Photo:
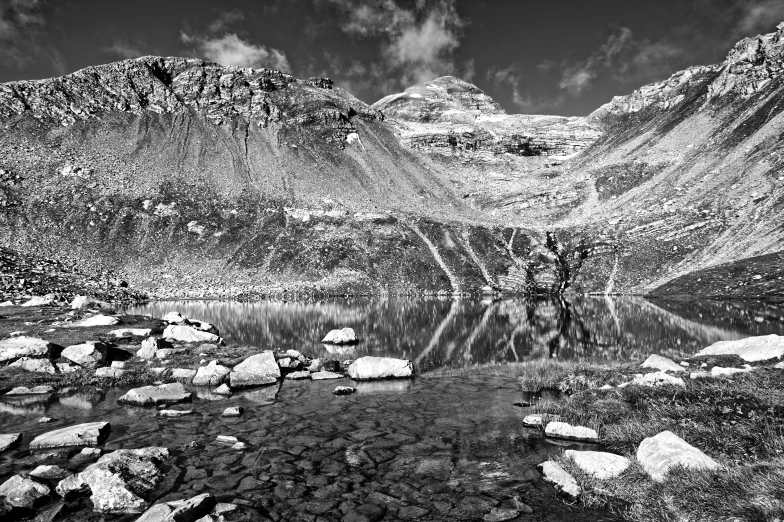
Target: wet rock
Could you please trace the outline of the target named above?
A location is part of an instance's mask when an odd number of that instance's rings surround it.
[[[413,376],[413,366],[410,360],[381,357],[374,357],[366,356],[358,359],[351,364],[348,369],[348,374],[352,379],[361,380],[393,378],[407,378]]]
[[[121,321],[116,317],[103,315],[99,314],[76,323],[72,326],[83,327],[110,326],[118,325]]]
[[[730,341],[719,341],[699,351],[695,356],[737,355],[747,362],[751,362],[767,360],[778,358],[784,356],[784,336],[772,335],[751,337],[745,339]]]
[[[667,371],[676,372],[681,372],[685,371],[684,368],[677,364],[669,358],[654,354],[649,356],[641,365],[642,368],[650,368],[665,372]]]
[[[177,368],[172,370],[172,379],[182,380],[190,384],[197,373],[197,370],[181,368]]]
[[[111,309],[113,308],[111,304],[97,299],[86,296],[79,295],[74,297],[70,304],[70,309]]]
[[[310,373],[311,380],[323,380],[336,379],[340,379],[344,377],[342,374],[326,371],[321,371],[317,372]]]
[[[151,360],[155,358],[158,351],[171,346],[168,342],[163,339],[157,338],[147,338],[141,342],[141,348],[137,351],[136,355],[142,359]]]
[[[0,452],[7,450],[16,445],[21,441],[22,437],[21,433],[14,433],[10,434],[0,434]]]
[[[118,402],[145,406],[149,405],[168,404],[189,401],[192,395],[181,383],[171,383],[154,386],[156,385],[146,386],[132,389],[118,399]]]
[[[147,506],[146,497],[156,490],[164,475],[161,466],[169,456],[168,449],[160,447],[151,447],[133,450],[117,450],[104,455],[81,472],[61,481],[55,490],[64,497],[71,493],[90,491],[94,510],[98,512],[115,514],[130,513],[141,513]]]
[[[547,482],[552,484],[558,490],[572,497],[578,497],[581,493],[581,489],[573,476],[566,471],[557,463],[553,461],[546,461],[540,465],[543,475],[543,479]]]
[[[273,353],[270,351],[266,351],[247,358],[241,363],[235,366],[231,372],[229,377],[231,388],[237,388],[258,386],[276,383],[281,376],[280,368],[278,366]]]
[[[231,370],[228,367],[218,364],[218,361],[212,360],[207,365],[199,367],[192,381],[195,386],[216,386],[225,382]]]
[[[71,472],[55,465],[40,465],[33,470],[28,474],[32,477],[44,480],[61,480],[71,475]]]
[[[11,367],[22,369],[22,370],[37,373],[57,374],[57,369],[49,359],[23,357],[8,365]]]
[[[491,510],[488,514],[484,515],[483,521],[488,522],[504,522],[518,517],[521,513],[519,510],[510,508],[502,508],[496,507]]]
[[[40,296],[34,297],[20,305],[23,307],[28,307],[47,306],[53,304],[55,300],[53,296],[48,295],[46,296]]]
[[[564,422],[552,421],[547,424],[545,431],[545,435],[549,437],[570,440],[589,442],[598,442],[598,435],[596,431],[590,428],[579,426],[573,426]]]
[[[193,410],[173,410],[166,409],[157,411],[157,415],[161,417],[179,417],[192,415],[196,412]]]
[[[151,333],[151,329],[147,328],[125,328],[114,330],[109,332],[108,334],[118,338],[133,337],[148,337]]]
[[[717,462],[670,431],[664,431],[655,436],[644,439],[639,445],[636,456],[641,465],[654,481],[659,482],[663,481],[671,467],[678,465],[691,469],[699,470],[706,469],[711,470],[720,467]]]
[[[232,391],[227,384],[223,384],[219,386],[214,390],[214,393],[221,395],[232,395]]]
[[[225,409],[222,414],[221,416],[224,417],[237,417],[241,416],[244,412],[244,408],[236,406],[234,407],[230,407]]]
[[[616,477],[625,471],[632,462],[628,459],[619,455],[603,452],[566,450],[564,454],[566,457],[572,459],[577,466],[586,473],[598,479],[603,480]]]
[[[95,368],[104,364],[108,356],[109,346],[99,341],[92,341],[81,344],[69,346],[62,351],[61,356],[84,368]]]
[[[93,446],[99,444],[108,434],[110,430],[110,424],[107,422],[91,422],[70,426],[42,434],[33,439],[30,444],[30,449],[37,449],[76,446]]]
[[[215,334],[193,328],[194,327],[183,325],[168,325],[163,333],[163,337],[172,340],[185,343],[216,343],[220,342],[220,338]]]
[[[345,328],[341,329],[332,330],[320,341],[325,344],[353,344],[358,342],[355,332],[350,328]]]
[[[386,512],[385,507],[370,503],[365,503],[348,512],[342,520],[344,522],[376,522],[382,519]]]
[[[0,363],[17,360],[22,357],[39,358],[51,357],[55,345],[39,338],[23,336],[19,336],[0,341]]]
[[[660,371],[642,375],[637,374],[629,384],[650,387],[654,387],[666,385],[681,386],[685,386],[685,383],[682,378],[675,377]]]
[[[216,442],[224,444],[234,444],[238,442],[237,438],[233,436],[220,435],[216,437]]]
[[[20,475],[15,475],[10,478],[0,486],[0,498],[5,497],[5,502],[14,507],[31,509],[42,499],[49,496],[51,492],[50,487]]]
[[[210,494],[206,493],[191,498],[187,500],[180,500],[167,502],[156,504],[146,511],[136,522],[193,522],[207,516],[215,509],[217,502],[215,498]]]
[[[53,392],[54,388],[48,385],[41,385],[30,388],[24,386],[16,387],[6,393],[6,396],[23,395],[40,395],[49,394]]]
[[[290,357],[284,357],[277,360],[278,364],[281,369],[290,370],[296,370],[302,367],[302,363],[298,360]]]
[[[339,386],[334,389],[332,393],[335,395],[340,396],[350,395],[354,393],[355,393],[356,389],[352,387],[343,386]]]
[[[308,371],[296,371],[298,372],[293,372],[286,375],[286,379],[295,380],[310,379],[312,374]]]

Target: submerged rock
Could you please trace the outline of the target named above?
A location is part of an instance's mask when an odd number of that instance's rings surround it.
[[[636,456],[641,465],[654,481],[661,482],[672,467],[678,465],[688,468],[698,470],[706,469],[710,470],[720,467],[717,462],[670,431],[664,431],[655,436],[644,439],[639,445]]]
[[[58,484],[56,490],[63,497],[71,493],[89,490],[91,494],[90,498],[96,512],[117,514],[128,513],[141,513],[149,503],[144,499],[155,490],[164,475],[160,465],[169,457],[168,449],[160,447],[150,447],[133,450],[118,450],[104,455],[81,472],[63,480]]]
[[[82,344],[69,346],[62,351],[61,356],[84,368],[95,368],[104,364],[107,358],[109,349],[108,345],[99,341],[90,341]]]
[[[163,333],[163,337],[169,339],[185,343],[217,343],[221,341],[218,335],[205,331],[200,330],[190,326],[184,325],[168,325]]]
[[[593,429],[581,426],[573,426],[565,422],[551,421],[546,426],[545,431],[545,435],[549,437],[571,440],[589,442],[598,442],[598,433]]]
[[[206,365],[198,368],[192,382],[196,386],[216,386],[225,382],[231,370],[227,367],[217,363],[219,362],[214,360]]]
[[[132,389],[118,399],[118,402],[145,406],[190,401],[192,395],[180,382],[167,384],[146,386]]]
[[[522,513],[518,509],[495,507],[487,514],[481,519],[485,522],[503,522],[507,521],[512,520],[518,517]]]
[[[558,490],[572,497],[577,497],[581,494],[581,490],[574,477],[561,467],[557,462],[551,461],[546,461],[540,465],[543,475],[543,479],[547,482],[552,484]]]
[[[78,446],[93,446],[99,444],[108,434],[110,430],[110,424],[107,422],[91,422],[70,426],[42,434],[33,439],[30,444],[30,449],[35,449]]]
[[[352,328],[345,328],[341,329],[332,330],[323,338],[321,342],[327,344],[351,344],[359,342]]]
[[[586,451],[566,450],[564,454],[566,457],[572,459],[577,466],[586,473],[598,479],[603,480],[616,477],[625,471],[631,464],[630,460],[622,456],[610,453],[593,451]]]
[[[667,371],[676,372],[681,372],[685,371],[683,367],[677,364],[669,358],[654,354],[648,357],[641,365],[642,368],[650,368],[665,372]]]
[[[51,357],[55,345],[39,338],[23,336],[19,336],[0,341],[0,363],[17,360],[22,357],[38,358]]]
[[[348,369],[348,374],[352,379],[361,380],[393,378],[408,378],[413,376],[413,365],[410,360],[399,359],[383,357],[376,357],[366,356],[358,359],[351,364]]]
[[[772,335],[750,337],[745,339],[730,341],[719,341],[699,351],[695,356],[737,355],[747,362],[763,361],[778,358],[784,356],[784,336]]]
[[[14,446],[20,442],[22,438],[21,433],[14,433],[10,434],[0,434],[0,452],[4,451]]]
[[[51,491],[49,487],[43,484],[20,475],[15,475],[10,478],[0,486],[0,498],[5,497],[5,502],[14,507],[31,509],[39,500],[50,495]]]
[[[186,500],[180,500],[156,504],[146,511],[136,522],[192,522],[198,520],[207,520],[208,522],[213,520],[209,515],[216,506],[216,499],[211,494],[205,493]]]
[[[273,352],[266,351],[249,357],[239,364],[234,367],[229,376],[230,384],[232,388],[237,388],[267,385],[276,383],[281,376],[280,369],[275,359]]]

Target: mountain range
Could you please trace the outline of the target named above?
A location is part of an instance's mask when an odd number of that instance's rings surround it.
[[[195,59],[146,57],[87,68],[61,78],[0,84],[0,245],[20,253],[58,259],[85,271],[110,269],[154,297],[248,297],[289,292],[296,294],[530,292],[576,292],[749,297],[778,297],[784,287],[783,219],[784,26],[774,33],[741,40],[719,65],[693,67],[611,101],[586,117],[508,114],[478,87],[453,77],[441,77],[367,105],[325,78],[298,79],[279,71],[224,66]]]

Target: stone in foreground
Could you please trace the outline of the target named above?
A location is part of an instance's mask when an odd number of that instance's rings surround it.
[[[338,329],[332,330],[323,338],[321,342],[327,344],[353,344],[359,342],[353,329],[349,328],[344,328],[342,329]]]
[[[185,343],[217,343],[221,340],[219,336],[205,331],[199,330],[190,326],[182,325],[168,325],[163,333],[163,337],[169,339]]]
[[[126,394],[119,398],[117,402],[146,406],[150,405],[167,404],[189,401],[192,395],[180,382],[153,386],[155,385],[146,386],[129,390]]]
[[[18,475],[14,475],[0,486],[0,497],[5,497],[5,502],[14,507],[31,509],[41,498],[47,497],[51,492],[50,488],[45,485],[25,477]]]
[[[557,463],[553,461],[546,461],[540,465],[543,475],[543,479],[547,482],[552,484],[558,490],[572,497],[578,497],[581,493],[581,489],[573,476],[566,471]]]
[[[144,498],[154,492],[164,475],[160,465],[169,457],[168,449],[160,447],[151,447],[133,450],[117,450],[103,456],[83,471],[61,481],[56,487],[57,493],[64,497],[71,492],[90,490],[94,510],[103,513],[121,514],[126,513],[140,513],[146,508],[148,503]]]
[[[348,369],[348,374],[352,379],[359,380],[363,380],[393,378],[409,378],[413,376],[413,365],[410,360],[381,357],[366,356],[358,359],[351,364]]]
[[[586,442],[598,442],[598,435],[596,431],[590,428],[579,426],[573,426],[564,422],[552,421],[547,424],[545,431],[545,435],[549,437]]]
[[[672,376],[662,371],[660,371],[642,375],[638,374],[629,384],[650,387],[654,387],[666,385],[681,386],[681,387],[685,386],[685,382],[680,378]]]
[[[39,338],[20,336],[0,341],[0,363],[11,361],[24,357],[38,358],[49,357],[54,347],[52,343]]]
[[[35,373],[42,373],[55,374],[57,373],[57,369],[49,359],[41,358],[22,357],[9,365],[11,367],[22,369],[22,370]]]
[[[21,441],[22,437],[21,433],[14,433],[10,434],[0,434],[0,452],[4,451],[19,443]]]
[[[82,367],[92,369],[104,364],[108,355],[109,346],[99,341],[90,341],[82,344],[69,346],[62,351],[61,356]]]
[[[610,453],[593,451],[586,451],[566,450],[564,454],[566,457],[572,459],[581,470],[597,479],[604,480],[616,477],[625,471],[631,463],[630,460],[622,456]]]
[[[784,356],[784,336],[780,336],[772,334],[765,336],[757,336],[739,340],[729,341],[719,341],[699,351],[695,356],[732,355],[737,355],[747,362],[751,362],[768,360]]]
[[[636,456],[641,465],[654,481],[661,482],[672,467],[678,465],[697,470],[706,469],[710,470],[718,468],[719,464],[700,450],[692,446],[670,431],[664,431],[655,436],[644,439],[639,445]]]
[[[30,444],[30,449],[35,449],[78,446],[93,446],[99,444],[108,434],[110,430],[110,424],[107,422],[92,422],[67,427],[42,434],[33,439]]]
[[[237,388],[267,385],[276,383],[281,376],[280,369],[272,351],[266,351],[249,357],[239,364],[234,367],[229,376],[230,384],[231,388]]]
[[[216,386],[222,384],[227,378],[231,370],[227,367],[219,364],[215,359],[206,365],[199,367],[192,382],[196,386]]]
[[[188,522],[200,520],[219,520],[216,518],[208,517],[216,505],[216,499],[211,494],[205,493],[191,498],[187,500],[180,500],[156,504],[146,511],[136,522]]]
[[[669,358],[654,354],[648,357],[641,365],[642,368],[649,368],[664,372],[668,371],[675,372],[681,372],[685,371],[683,367],[677,364]]]

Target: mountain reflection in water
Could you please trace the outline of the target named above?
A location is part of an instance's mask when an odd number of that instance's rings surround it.
[[[308,302],[282,301],[240,302],[218,301],[166,301],[131,307],[126,312],[161,316],[170,311],[178,311],[187,317],[215,324],[228,343],[263,349],[296,349],[311,357],[346,360],[366,355],[386,356],[413,359],[420,373],[435,368],[491,363],[523,361],[541,358],[615,360],[637,359],[655,353],[671,356],[688,355],[716,341],[773,333],[784,334],[784,305],[758,302],[682,301],[652,301],[641,298],[578,297],[573,299],[513,299],[493,300],[398,298],[347,298]],[[323,345],[318,342],[330,329],[352,327],[362,341],[357,346],[337,347]]]

